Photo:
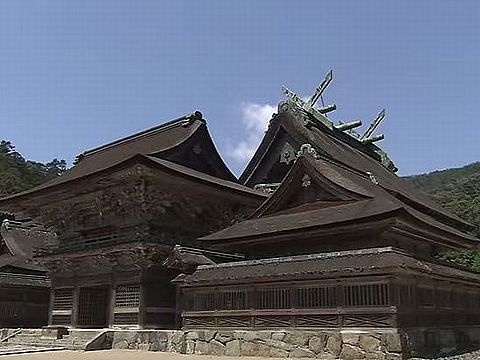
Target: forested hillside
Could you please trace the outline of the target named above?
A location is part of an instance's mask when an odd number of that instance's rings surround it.
[[[411,184],[433,198],[450,211],[477,227],[474,231],[475,235],[480,238],[480,161],[461,168],[457,168],[434,172],[427,174],[412,176],[406,178]]]
[[[26,190],[42,183],[62,174],[66,169],[66,164],[65,160],[54,159],[50,162],[45,164],[24,159],[22,155],[16,151],[14,146],[8,141],[0,141],[0,197]]]
[[[480,161],[464,167],[435,172],[428,174],[414,176],[406,178],[411,184],[429,195],[453,213],[464,219],[475,226],[474,235],[480,238]],[[440,259],[470,267],[480,272],[480,251],[471,251],[469,252],[452,252],[444,254],[438,254]]]

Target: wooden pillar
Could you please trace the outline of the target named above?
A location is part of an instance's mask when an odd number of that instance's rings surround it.
[[[77,284],[73,290],[72,312],[71,321],[71,326],[75,328],[78,327],[79,306],[79,301],[80,289]]]
[[[54,307],[55,293],[53,285],[52,288],[50,290],[49,309],[48,314],[48,325],[53,325],[53,309]]]
[[[146,290],[146,285],[142,283],[141,285],[140,283],[140,302],[138,312],[138,324],[140,329],[144,328],[146,324],[147,311],[146,300],[146,294],[147,288]]]
[[[181,329],[183,324],[182,323],[182,307],[183,309],[182,300],[182,291],[181,287],[177,284],[175,286],[175,321],[174,325],[176,329]]]
[[[115,313],[115,304],[116,286],[116,282],[114,281],[113,280],[109,288],[109,292],[108,313],[108,326],[109,328],[113,327],[114,323]]]

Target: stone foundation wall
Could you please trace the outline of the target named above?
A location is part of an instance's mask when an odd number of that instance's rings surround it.
[[[252,356],[290,358],[310,358],[356,360],[364,359],[375,360],[399,360],[406,357],[402,355],[403,343],[402,336],[393,330],[382,333],[360,331],[356,332],[320,331],[225,331],[203,330],[181,331],[155,331],[141,330],[139,331],[115,331],[113,341],[113,348],[120,349],[132,349],[154,351],[162,351],[186,354],[220,355],[233,356]]]

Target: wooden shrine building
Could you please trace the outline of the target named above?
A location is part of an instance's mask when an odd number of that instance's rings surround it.
[[[309,101],[305,101],[286,88],[287,100],[280,103],[257,150],[240,179],[246,185],[271,195],[249,218],[217,232],[200,238],[203,245],[223,251],[236,251],[245,255],[247,260],[220,264],[203,264],[191,275],[178,277],[176,281],[183,294],[183,326],[188,329],[208,328],[243,329],[395,329],[409,334],[414,348],[416,339],[430,339],[430,345],[423,343],[417,347],[433,345],[428,330],[455,326],[455,338],[464,338],[480,324],[480,277],[478,273],[437,261],[435,255],[450,250],[466,250],[478,248],[479,240],[468,233],[472,227],[408,185],[395,174],[396,166],[375,143],[384,137],[372,134],[385,115],[383,110],[363,136],[354,131],[360,122],[334,124],[325,114],[336,106],[316,108],[315,103],[330,80],[328,76]]]
[[[279,329],[373,333],[380,331],[408,335],[411,347],[433,346],[437,340],[431,333],[446,328],[459,343],[470,336],[480,338],[480,288],[479,273],[438,261],[436,255],[449,250],[477,249],[480,241],[468,233],[472,227],[408,185],[396,175],[396,166],[376,143],[384,137],[373,133],[386,115],[382,110],[363,134],[355,132],[362,122],[335,123],[326,115],[337,106],[315,106],[333,77],[330,72],[309,100],[305,100],[285,87],[286,100],[280,103],[258,148],[238,181],[229,171],[215,148],[201,113],[197,112],[83,153],[75,166],[62,176],[36,188],[0,200],[0,210],[27,216],[49,230],[42,242],[31,241],[37,263],[45,269],[51,282],[49,324],[89,328],[114,327],[168,329],[181,327],[187,331],[199,329],[238,330]]]
[[[0,229],[0,328],[13,327],[40,327],[48,324],[48,313],[50,293],[50,281],[47,276],[46,269],[32,262],[33,254],[33,246],[45,243],[47,234],[42,227],[27,219],[12,220],[13,216],[9,214],[0,215],[3,220]]]
[[[79,157],[79,163],[62,176],[28,191],[0,200],[0,206],[3,210],[25,214],[41,223],[55,235],[52,240],[36,247],[36,260],[48,270],[52,288],[49,324],[90,328],[116,326],[151,328],[170,328],[174,326],[176,309],[176,293],[171,281],[180,271],[163,265],[175,245],[192,246],[197,238],[230,225],[251,213],[266,197],[263,193],[239,184],[221,159],[210,137],[201,113],[192,114],[86,152]],[[207,256],[227,262],[238,257],[213,252]]]

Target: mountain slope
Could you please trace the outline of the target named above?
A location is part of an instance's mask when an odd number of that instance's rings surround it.
[[[457,168],[434,172],[427,174],[413,176],[404,178],[412,185],[430,196],[447,209],[475,226],[474,234],[480,238],[480,161],[461,168]]]
[[[0,197],[26,190],[42,183],[62,174],[66,169],[66,161],[55,159],[50,162],[45,164],[24,159],[22,155],[16,151],[14,146],[9,141],[0,141]]]

